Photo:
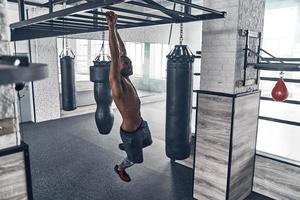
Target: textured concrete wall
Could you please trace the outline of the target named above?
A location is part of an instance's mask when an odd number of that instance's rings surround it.
[[[264,0],[253,1],[249,0],[240,1],[236,0],[224,1],[219,0],[211,1],[204,1],[205,6],[221,10],[225,10],[227,13],[226,19],[207,21],[203,22],[203,27],[202,54],[203,52],[201,75],[202,73],[201,85],[201,89],[210,91],[231,93],[232,94],[240,91],[243,89],[237,89],[237,83],[244,78],[242,76],[243,72],[243,61],[244,57],[242,49],[245,47],[245,38],[238,35],[238,29],[248,29],[254,31],[263,31],[263,21],[265,2]],[[255,74],[253,70],[249,72],[248,79],[254,78]],[[253,50],[257,46],[252,46]],[[251,40],[250,44],[254,44]]]
[[[8,53],[9,51],[9,44],[8,42],[10,39],[9,23],[8,20],[6,7],[7,5],[7,1],[5,0],[0,0],[0,54],[4,54],[4,55]]]
[[[201,72],[201,79],[200,86],[202,90],[207,90],[211,91],[220,92],[233,93],[235,66],[237,39],[237,28],[238,20],[239,1],[237,0],[224,1],[218,0],[208,1],[210,0],[204,0],[204,6],[220,10],[223,10],[227,12],[226,19],[222,19],[207,21],[203,21],[202,42],[202,49]]]
[[[1,149],[17,145],[20,141],[18,125],[16,108],[17,104],[16,103],[16,99],[14,89],[14,84],[8,85],[0,85],[0,149]],[[9,48],[10,32],[8,26],[8,20],[6,7],[7,5],[7,0],[0,0],[0,54],[5,55],[9,55]]]
[[[60,118],[59,90],[58,69],[58,58],[57,49],[56,38],[45,38],[43,39],[39,39],[32,41],[32,54],[33,62],[44,63],[48,65],[49,73],[49,77],[43,80],[34,82],[35,109],[36,113],[36,121],[38,122]]]
[[[264,20],[265,4],[265,0],[258,0],[254,1],[250,0],[242,0],[239,4],[238,24],[237,29],[240,30],[240,29],[249,30],[257,32],[263,32]],[[235,81],[234,92],[237,93],[242,92],[248,89],[256,89],[259,87],[255,84],[256,74],[256,70],[251,67],[247,69],[247,73],[246,78],[248,87],[242,87],[238,85],[244,80],[243,74],[244,70],[244,55],[243,48],[245,48],[246,41],[245,38],[238,35],[237,40],[236,62],[235,71]],[[257,49],[258,40],[254,38],[250,38],[249,43],[249,48],[256,51]],[[256,63],[256,57],[252,53],[248,58],[248,62]]]
[[[15,98],[15,94],[13,85],[0,85],[0,150],[6,148],[14,146],[19,144],[20,143],[19,130],[18,122],[16,118],[15,107],[15,103],[16,99]]]
[[[9,200],[18,199],[27,199],[27,189],[25,176],[25,172],[24,157],[22,153],[16,153],[0,157],[0,199],[5,199]],[[15,94],[14,84],[7,85],[0,85],[0,151],[5,151],[6,148],[15,146],[20,144],[20,137],[18,123],[18,111]],[[9,47],[10,33],[8,27],[8,21],[6,9],[7,4],[7,0],[0,0],[0,54],[5,55],[9,55]]]

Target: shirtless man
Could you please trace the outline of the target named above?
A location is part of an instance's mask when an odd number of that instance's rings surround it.
[[[120,128],[120,134],[123,143],[119,144],[119,149],[126,151],[127,156],[120,164],[115,166],[114,170],[124,182],[128,182],[131,180],[125,169],[136,163],[143,163],[143,148],[152,144],[151,134],[147,122],[142,119],[140,111],[140,100],[135,88],[129,78],[133,73],[131,60],[127,56],[125,46],[120,36],[117,31],[116,25],[117,21],[117,15],[113,12],[107,12],[106,17],[109,29],[109,44],[111,56],[111,62],[109,78],[113,99],[122,117],[123,121]]]

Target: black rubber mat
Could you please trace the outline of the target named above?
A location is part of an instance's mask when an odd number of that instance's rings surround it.
[[[144,105],[142,111],[144,119],[148,121],[150,128],[153,133],[153,145],[144,150],[144,164],[134,166],[128,170],[133,182],[128,183],[122,182],[114,172],[112,167],[124,158],[125,154],[117,148],[120,141],[119,128],[121,121],[119,114],[117,112],[113,129],[110,135],[105,136],[98,134],[94,120],[93,114],[91,114],[34,124],[25,124],[22,126],[24,141],[30,145],[30,156],[32,172],[33,192],[35,200],[150,200],[192,200],[192,170],[178,164],[171,164],[169,160],[165,155],[164,136],[164,114],[155,114],[158,110],[163,113],[164,102],[151,104]],[[252,198],[248,199],[262,200],[263,199]]]

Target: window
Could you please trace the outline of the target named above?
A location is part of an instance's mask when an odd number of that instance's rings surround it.
[[[76,39],[76,47],[75,52],[76,50],[75,64],[75,68],[76,78],[75,76],[76,81],[88,81],[89,79],[89,66],[91,65],[90,61],[89,52],[90,43],[88,40],[80,39]]]
[[[170,51],[170,46],[166,44],[150,44],[150,78],[161,79],[165,79],[166,77],[166,73],[167,59],[166,57]]]
[[[91,43],[91,61],[93,61],[100,53],[103,41],[104,40],[92,40]],[[105,53],[106,55],[110,55],[109,45],[108,41],[104,41],[104,47]]]
[[[144,56],[144,45],[143,43],[139,43],[127,42],[125,44],[127,52],[127,56],[131,59],[133,67],[133,75],[136,76],[142,76],[143,74]]]
[[[265,14],[264,38],[263,43],[263,48],[278,57],[300,57],[300,42],[299,38],[300,22],[299,24],[300,15],[299,11],[300,3],[296,4],[291,1],[286,2],[276,6],[276,9],[272,8],[272,1],[267,1],[267,8]],[[300,126],[266,120],[259,120],[257,147],[258,150],[289,159],[293,160],[300,161],[300,146],[295,142],[300,140]],[[261,100],[260,111],[260,116],[275,119],[300,123],[300,105],[298,104],[274,102],[274,101]],[[289,100],[293,100],[300,101],[300,83],[285,83],[289,91]],[[262,80],[260,83],[260,88],[262,91],[262,97],[271,97],[271,92],[276,82],[272,81]],[[260,77],[270,77],[279,78],[279,72],[267,71],[261,71]],[[300,72],[285,72],[284,78],[300,79]]]
[[[76,39],[68,39],[69,47],[72,49],[76,56],[75,59],[75,76],[77,82],[84,81],[86,82],[89,81],[89,67],[93,64],[93,60],[99,55],[101,48],[102,44],[102,40],[98,40]],[[141,43],[125,42],[126,47],[128,56],[132,61],[133,66],[134,76],[142,76],[143,71],[144,57],[144,45],[145,44]],[[59,55],[62,50],[62,38],[57,38],[58,50]],[[105,41],[104,44],[105,54],[110,55],[110,53],[108,41]]]

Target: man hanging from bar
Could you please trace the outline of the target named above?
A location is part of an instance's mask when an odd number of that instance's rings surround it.
[[[134,86],[129,78],[133,73],[131,60],[127,56],[125,46],[117,30],[117,15],[113,12],[107,12],[106,17],[109,29],[109,42],[111,57],[111,62],[109,78],[113,99],[122,117],[123,121],[120,128],[120,134],[123,143],[119,144],[120,149],[126,152],[127,156],[120,164],[115,166],[114,170],[124,182],[130,182],[130,177],[125,170],[135,164],[143,162],[143,148],[151,145],[152,143],[151,134],[147,122],[142,119],[140,111],[140,100]]]

